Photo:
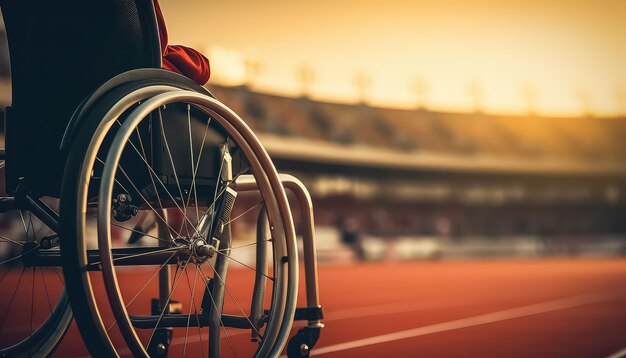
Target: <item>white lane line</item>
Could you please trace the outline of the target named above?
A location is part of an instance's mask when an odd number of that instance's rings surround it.
[[[626,348],[623,349],[607,357],[610,358],[622,358],[626,357]]]
[[[403,302],[383,304],[378,305],[354,308],[332,311],[326,314],[327,318],[324,318],[324,322],[349,319],[375,316],[423,310],[454,307],[463,305],[464,301],[457,299],[441,299],[439,300],[426,300],[415,302]],[[197,334],[190,334],[187,340],[188,344],[207,340],[207,337],[202,338]],[[183,336],[172,339],[171,346],[182,345],[185,340]],[[250,335],[249,331],[236,330],[228,333],[229,337],[247,334]],[[130,355],[130,350],[127,348],[122,348],[117,353],[121,355]]]
[[[467,302],[461,299],[440,299],[438,300],[427,300],[407,302],[388,303],[362,307],[351,308],[327,312],[325,312],[324,322],[339,320],[342,320],[355,318],[368,317],[392,314],[443,308],[448,308],[467,305]]]
[[[352,349],[372,345],[384,343],[431,334],[459,329],[533,315],[591,304],[612,300],[620,296],[614,292],[600,292],[596,293],[576,296],[519,307],[471,317],[397,332],[352,341],[324,347],[316,348],[312,350],[311,355],[318,355]]]

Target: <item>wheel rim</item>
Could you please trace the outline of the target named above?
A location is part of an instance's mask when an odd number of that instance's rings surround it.
[[[86,317],[76,316],[83,338],[88,333],[88,339],[84,340],[93,355],[100,354],[110,356],[118,356],[107,332],[107,328],[103,322],[97,303],[90,274],[84,268],[89,265],[87,254],[87,206],[89,198],[88,190],[91,180],[91,171],[96,161],[98,150],[101,146],[108,132],[120,115],[135,103],[160,93],[179,89],[175,85],[155,84],[134,90],[124,95],[109,109],[104,113],[87,146],[84,152],[76,152],[77,157],[81,158],[80,164],[75,171],[69,172],[76,187],[64,187],[65,197],[70,198],[69,192],[76,194],[74,202],[67,200],[61,203],[64,208],[61,212],[65,225],[73,225],[66,236],[71,239],[76,236],[75,242],[67,243],[67,248],[62,251],[62,255],[67,255],[70,248],[75,254],[64,258],[65,266],[63,271],[67,278],[70,273],[77,287],[73,291],[71,299],[84,304],[87,308],[80,313]],[[81,327],[81,320],[84,320],[85,325]],[[92,351],[96,346],[98,350]]]
[[[31,213],[24,211],[15,211],[10,213],[2,213],[0,235],[0,286],[5,293],[0,301],[0,356],[31,355],[35,353],[45,355],[53,351],[66,331],[72,319],[71,311],[64,287],[61,271],[54,267],[45,267],[29,266],[24,259],[40,250],[41,239],[55,234]]]
[[[252,173],[257,175],[262,194],[275,198],[268,208],[275,230],[278,226],[283,227],[284,244],[276,244],[277,250],[276,267],[286,266],[280,257],[290,256],[290,269],[276,269],[276,279],[273,292],[281,292],[272,298],[280,312],[288,312],[284,315],[273,315],[266,329],[273,333],[274,338],[265,340],[256,354],[260,356],[276,355],[284,344],[291,326],[291,319],[295,306],[295,294],[297,290],[297,257],[295,254],[295,235],[287,201],[273,166],[268,174],[262,168],[264,164],[271,163],[264,150],[260,151],[261,160],[257,156],[254,147],[258,149],[260,145],[247,126],[243,128],[243,133],[237,126],[245,125],[240,119],[224,106],[208,97],[189,92],[177,91],[164,94],[148,100],[137,108],[124,122],[114,141],[105,162],[99,197],[110,197],[113,191],[115,172],[125,144],[132,134],[135,126],[145,115],[161,105],[179,101],[194,103],[201,106],[231,134],[234,142],[243,147],[253,156]],[[120,294],[116,269],[113,263],[114,259],[111,255],[111,204],[108,200],[100,202],[98,218],[98,237],[104,277],[108,295],[115,316],[133,354],[146,354],[145,350],[127,318],[126,305]],[[88,157],[93,157],[95,162],[95,154],[99,143],[88,152]],[[162,226],[168,225],[165,220],[160,220]],[[248,142],[251,137],[255,141],[252,145]],[[127,334],[129,328],[133,336]],[[280,275],[286,276],[284,281]],[[126,326],[126,331],[121,327]],[[123,133],[127,133],[125,139]],[[235,122],[235,127],[231,122]],[[171,231],[176,231],[170,227]]]

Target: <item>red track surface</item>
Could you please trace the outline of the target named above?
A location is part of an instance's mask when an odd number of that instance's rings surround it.
[[[626,347],[626,260],[551,260],[547,261],[431,263],[384,264],[324,269],[322,276],[322,290],[328,321],[317,347],[321,353],[327,347],[354,340],[423,327],[520,307],[568,298],[573,299],[533,307],[537,310],[554,308],[547,312],[482,324],[469,325],[477,319],[464,321],[469,327],[454,329],[452,324],[438,326],[444,331],[358,348],[342,350],[321,355],[331,357],[413,357],[417,356],[509,357],[601,357],[608,356]],[[505,314],[496,314],[492,319],[503,318]],[[508,314],[524,314],[523,309]],[[365,308],[359,311],[353,309],[359,307]],[[568,305],[574,307],[558,309]]]
[[[514,261],[372,264],[320,267],[320,292],[326,315],[326,326],[314,351],[315,355],[331,357],[413,357],[417,356],[474,357],[606,357],[626,348],[626,260],[563,260]],[[87,354],[76,328],[72,328],[54,355],[60,357],[83,356]],[[199,342],[187,347],[187,356],[200,356]],[[249,334],[230,337],[234,345],[247,341]],[[173,348],[172,356],[181,355],[181,339]],[[235,279],[239,270],[235,270],[230,278]]]

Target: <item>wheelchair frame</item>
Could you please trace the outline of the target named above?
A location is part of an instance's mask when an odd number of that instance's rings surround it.
[[[290,279],[281,284],[289,298],[279,302],[293,301],[274,309],[279,312],[272,330],[278,338],[256,356],[278,356],[289,338],[293,320],[304,320],[308,323],[289,340],[287,352],[290,357],[307,356],[319,337],[323,315],[319,300],[312,202],[306,188],[295,177],[277,174],[268,156],[256,137],[236,114],[219,102],[203,87],[180,75],[162,70],[159,36],[152,0],[133,0],[117,2],[103,0],[87,4],[81,0],[71,0],[62,6],[42,0],[0,0],[9,39],[13,85],[13,103],[5,113],[7,120],[7,151],[0,150],[0,158],[8,161],[5,171],[8,191],[12,197],[0,198],[0,214],[15,210],[28,212],[55,233],[44,237],[26,237],[26,246],[18,257],[11,259],[33,269],[33,298],[35,268],[61,267],[71,290],[63,291],[44,323],[26,339],[6,348],[0,339],[0,356],[31,355],[47,355],[52,352],[74,318],[92,355],[111,356],[117,353],[102,325],[89,278],[89,272],[100,271],[110,279],[118,266],[162,264],[158,272],[157,323],[152,316],[128,317],[130,331],[140,325],[160,329],[158,320],[175,327],[186,318],[188,328],[191,315],[171,314],[166,307],[171,296],[169,267],[175,263],[170,256],[160,253],[164,246],[110,248],[110,233],[103,229],[98,235],[99,249],[88,249],[85,243],[85,229],[86,199],[80,203],[76,200],[82,187],[89,184],[90,174],[82,169],[86,149],[105,119],[105,115],[129,94],[144,92],[146,88],[160,87],[187,93],[188,98],[209,103],[232,121],[229,125],[235,133],[248,131],[246,145],[255,144],[246,155],[262,164],[251,176],[244,175],[228,183],[235,191],[248,192],[259,191],[269,208],[260,211],[257,223],[257,239],[273,230],[267,223],[273,217],[283,224],[284,244],[289,246],[291,260],[288,272]],[[286,200],[285,188],[293,193],[302,215],[305,279],[307,301],[305,307],[297,308],[298,251],[289,204]],[[219,356],[219,324],[214,317],[222,317],[223,309],[214,304],[215,313],[206,323],[196,314],[196,322],[210,324],[209,339],[216,344],[209,344],[209,357]],[[40,98],[39,108],[30,103],[40,81],[65,85],[64,90],[53,91]],[[159,331],[155,343],[145,345],[151,354],[167,352],[171,337]],[[246,328],[262,323],[250,321],[259,317],[223,316],[224,320],[235,327]],[[264,311],[262,295],[257,295],[257,287],[264,284],[255,280],[251,309],[260,316],[273,315]],[[98,209],[102,218],[110,216],[113,197],[99,196]],[[41,41],[44,32],[48,39],[56,38],[80,44],[88,37],[91,41],[83,46],[62,47],[51,41]],[[60,209],[57,213],[42,200],[46,196],[60,198]],[[159,237],[167,236],[172,248],[173,234],[159,223]],[[265,244],[256,251],[262,267],[267,264],[267,253],[259,255],[269,244]],[[115,299],[115,286],[106,287],[110,305]],[[135,355],[146,355],[144,347],[135,347]],[[194,237],[188,251],[196,248],[199,239]],[[35,146],[26,140],[33,129]],[[215,225],[211,222],[207,236],[215,232]],[[215,186],[224,185],[219,172]],[[37,51],[43,51],[47,57],[40,61]],[[230,226],[226,248],[230,251]],[[189,251],[187,261],[198,253]],[[163,223],[167,210],[161,207]],[[149,101],[154,94],[139,99]],[[9,303],[9,310],[20,282]],[[268,175],[272,177],[272,185],[268,186]],[[272,285],[272,304],[275,299]],[[287,255],[279,260],[290,260]],[[201,206],[195,198],[195,207]],[[193,169],[193,147],[191,153]]]
[[[281,174],[280,179],[285,188],[293,193],[302,215],[304,260],[306,283],[306,307],[294,309],[293,320],[306,320],[307,324],[290,341],[287,349],[290,357],[307,356],[317,341],[321,329],[323,315],[319,300],[317,266],[314,233],[313,206],[309,193],[301,182],[291,175]],[[60,230],[60,217],[36,195],[29,191],[27,185],[18,185],[13,197],[0,198],[0,213],[12,210],[28,210],[56,233]],[[40,243],[41,248],[36,248],[24,254],[22,258],[25,266],[56,267],[62,266],[63,262],[60,250],[50,250],[60,243],[58,238],[45,238]],[[119,261],[119,265],[149,265],[163,262],[169,256],[164,254],[140,255],[156,249],[152,248],[129,248],[127,249],[113,249],[111,255],[116,258],[126,256],[131,258]],[[260,188],[251,175],[244,175],[233,182],[233,189],[242,192],[256,191]],[[101,270],[102,260],[99,250],[88,250],[88,270]],[[175,327],[185,320],[189,321],[189,316],[179,315],[169,315],[162,321],[165,326]],[[69,324],[73,314],[67,309],[67,300],[64,294],[61,299],[59,318]],[[133,319],[133,324],[139,327],[150,328],[156,326],[154,316]],[[224,322],[235,327],[247,326],[240,318],[223,315]],[[71,138],[71,126],[75,121],[71,121],[65,136]],[[51,330],[51,324],[40,327],[45,331]],[[9,354],[16,351],[11,348],[0,353]],[[58,338],[62,337],[66,331],[67,327]],[[44,348],[50,351],[55,347],[49,347]],[[64,139],[64,144],[72,141]],[[291,287],[292,292],[298,288]],[[166,339],[160,343],[168,343]]]

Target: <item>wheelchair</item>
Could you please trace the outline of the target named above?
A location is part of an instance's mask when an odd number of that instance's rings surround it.
[[[92,357],[130,356],[155,357],[195,355],[277,357],[286,349],[290,357],[308,356],[321,332],[323,315],[319,300],[312,203],[305,186],[294,176],[278,173],[262,144],[242,119],[205,89],[184,76],[161,69],[161,54],[155,14],[151,0],[48,1],[0,0],[9,43],[12,84],[12,103],[5,113],[6,132],[5,171],[7,197],[0,198],[0,356],[47,356],[53,353],[74,319]],[[290,192],[300,212],[306,305],[298,308],[299,258],[295,226],[286,191]],[[294,319],[307,322],[292,336]]]

